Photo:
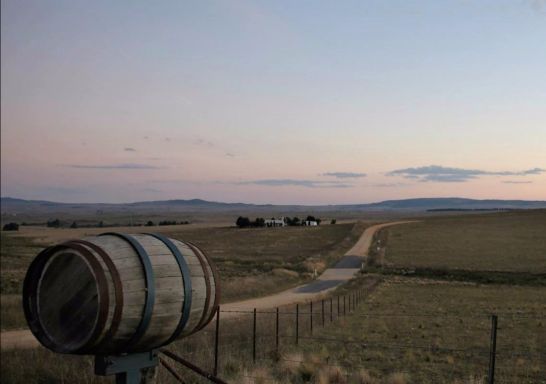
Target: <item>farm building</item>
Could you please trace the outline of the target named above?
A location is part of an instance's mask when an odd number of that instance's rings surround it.
[[[318,225],[317,221],[316,221],[307,220],[303,222],[303,225],[306,226],[318,226]]]
[[[284,217],[277,219],[273,218],[265,220],[265,226],[268,227],[283,227],[286,225],[284,219]]]

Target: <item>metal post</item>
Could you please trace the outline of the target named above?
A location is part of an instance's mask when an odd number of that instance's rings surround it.
[[[299,304],[296,304],[296,345],[298,345],[299,339]]]
[[[333,322],[333,297],[330,297],[330,322]]]
[[[255,364],[256,360],[256,313],[256,308],[254,308],[253,313],[253,361]]]
[[[321,304],[321,313],[322,323],[322,327],[326,326],[325,325],[325,309],[324,311],[325,306],[324,299],[322,299]]]
[[[339,319],[340,313],[340,296],[337,296],[337,316]]]
[[[276,332],[275,330],[276,338],[276,352],[278,356],[279,350],[279,309],[277,306],[276,311]]]
[[[311,299],[310,304],[310,333],[312,336],[313,332],[313,303]]]
[[[220,306],[217,307],[216,318],[216,326],[215,339],[214,360],[214,376],[218,376],[218,358],[219,340],[220,320]]]
[[[497,325],[497,315],[491,315],[491,331],[490,348],[489,367],[488,380],[488,384],[494,384],[495,363],[496,355],[496,347]]]
[[[346,314],[346,295],[344,295],[343,298],[343,316],[347,315]]]

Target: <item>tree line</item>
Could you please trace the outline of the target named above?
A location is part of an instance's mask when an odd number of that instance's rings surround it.
[[[258,217],[254,220],[252,220],[247,217],[239,216],[235,223],[237,227],[241,228],[264,227],[266,226],[265,219],[261,217]],[[303,220],[296,216],[292,218],[288,217],[284,217],[284,221],[285,225],[290,226],[303,226],[307,222],[316,222],[318,226],[323,220],[311,215],[309,215]],[[337,220],[332,219],[330,223],[335,224]],[[275,218],[271,218],[271,220],[276,220]]]

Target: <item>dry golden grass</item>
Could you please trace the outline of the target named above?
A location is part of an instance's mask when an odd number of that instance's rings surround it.
[[[546,273],[546,210],[533,210],[479,215],[466,215],[430,218],[416,223],[391,227],[383,231],[387,234],[386,262],[399,267],[412,267],[496,271]]]

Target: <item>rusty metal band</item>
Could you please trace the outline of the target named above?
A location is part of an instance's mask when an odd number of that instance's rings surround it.
[[[205,257],[212,272],[215,288],[215,296],[213,304],[210,315],[201,328],[205,326],[214,318],[216,310],[220,303],[221,294],[220,281],[219,275],[216,267],[209,255],[204,251],[199,248],[194,244],[190,242],[187,243],[195,248],[199,252]]]
[[[160,234],[146,233],[146,235],[152,236],[165,244],[169,249],[177,261],[182,277],[184,289],[184,299],[182,309],[182,315],[176,328],[172,335],[169,338],[163,345],[168,344],[177,339],[184,329],[189,319],[190,315],[192,299],[192,292],[191,275],[189,267],[180,249],[168,238]]]
[[[135,332],[123,347],[122,349],[127,352],[138,343],[148,328],[152,317],[155,299],[155,282],[152,265],[148,254],[139,242],[132,236],[125,234],[113,232],[109,232],[98,235],[101,236],[114,236],[122,239],[130,245],[136,253],[140,260],[144,273],[146,290],[144,307],[142,316]]]
[[[116,333],[121,322],[122,313],[124,301],[123,296],[123,287],[118,269],[117,268],[110,257],[103,248],[89,241],[83,240],[75,240],[71,242],[76,243],[86,246],[98,254],[106,265],[112,279],[114,290],[115,305],[111,323],[109,329],[105,335],[103,341],[94,347],[99,349],[111,340]]]
[[[184,241],[183,243],[185,244],[193,251],[201,266],[204,274],[206,290],[206,294],[204,308],[203,312],[199,321],[195,328],[188,333],[193,334],[202,328],[206,324],[205,322],[207,318],[207,312],[210,301],[211,287],[210,280],[206,266],[205,260],[203,258],[197,247],[190,243]]]
[[[74,353],[79,354],[84,353],[87,348],[94,343],[104,328],[107,320],[109,305],[109,295],[106,277],[100,264],[91,252],[82,246],[68,243],[64,243],[56,246],[49,247],[41,251],[31,264],[25,277],[23,288],[23,305],[26,319],[32,332],[43,345],[52,350],[59,353]],[[56,344],[49,336],[46,331],[42,326],[38,314],[38,302],[37,293],[43,270],[47,263],[56,252],[71,249],[78,251],[81,255],[88,263],[97,281],[99,300],[99,310],[93,331],[86,341],[84,345],[75,349],[67,349],[62,346]]]

